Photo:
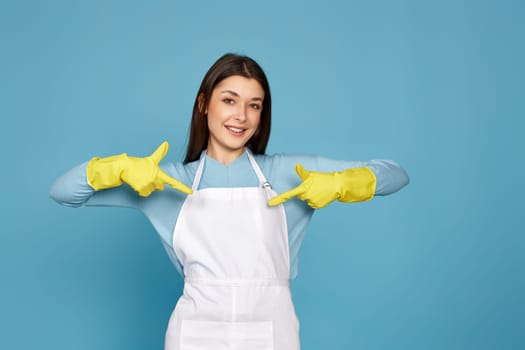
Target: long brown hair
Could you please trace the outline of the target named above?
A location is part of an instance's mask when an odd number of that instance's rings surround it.
[[[246,56],[236,54],[228,53],[219,58],[211,67],[206,74],[201,84],[194,104],[190,130],[189,140],[184,164],[194,161],[199,159],[201,153],[207,146],[209,138],[209,132],[207,118],[205,111],[210,100],[214,88],[224,79],[234,75],[237,75],[257,80],[263,89],[264,95],[261,114],[260,123],[256,131],[246,145],[254,154],[264,154],[269,138],[271,126],[271,95],[268,81],[264,72],[257,62],[251,58]]]

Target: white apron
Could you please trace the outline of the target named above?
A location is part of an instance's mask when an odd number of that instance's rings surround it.
[[[290,263],[286,220],[283,206],[269,207],[266,201],[275,195],[250,152],[246,150],[248,157],[261,185],[257,187],[227,188],[209,188],[198,190],[206,156],[202,154],[192,187],[194,193],[187,197],[181,209],[173,232],[173,247],[184,269],[185,281],[183,293],[171,316],[166,334],[165,350],[299,350],[299,325],[292,301],[289,285]]]

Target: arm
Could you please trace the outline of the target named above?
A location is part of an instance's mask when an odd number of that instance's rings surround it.
[[[49,196],[60,204],[72,207],[79,207],[84,205],[94,193],[96,191],[87,183],[86,176],[86,168],[88,163],[85,162],[71,169],[55,180],[49,190]]]
[[[146,197],[156,190],[163,190],[165,183],[186,194],[191,194],[191,189],[169,175],[159,167],[159,163],[168,151],[168,142],[163,142],[152,155],[144,158],[132,157],[123,154],[102,158],[96,157],[74,168],[55,181],[50,190],[50,196],[63,205],[76,207],[84,205],[89,201],[91,205],[107,205],[136,207],[138,200],[136,195],[132,195],[126,186],[120,186],[124,183],[129,184],[141,197]]]
[[[302,181],[298,186],[275,197],[268,204],[277,205],[295,196],[305,201],[313,208],[320,208],[325,206],[335,199],[344,202],[357,202],[371,199],[376,195],[387,195],[397,191],[406,185],[409,180],[405,171],[395,162],[383,160],[359,161],[343,161],[314,156],[296,156],[280,155],[275,158],[278,166],[274,167],[286,173],[283,178],[299,180],[293,174],[293,164],[296,163],[296,171]]]

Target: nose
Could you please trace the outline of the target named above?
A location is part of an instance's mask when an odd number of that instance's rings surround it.
[[[246,121],[247,117],[246,116],[246,110],[248,107],[243,104],[239,104],[239,107],[237,111],[236,112],[235,119],[241,122],[242,122]]]

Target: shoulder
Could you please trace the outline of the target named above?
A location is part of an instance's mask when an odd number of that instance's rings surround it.
[[[284,167],[284,168],[295,167],[295,164],[299,163],[307,167],[312,167],[317,168],[319,163],[319,159],[322,159],[318,155],[308,154],[297,154],[278,153],[269,155],[268,154],[260,155],[256,155],[255,158],[258,163],[262,167],[274,170]]]
[[[301,164],[305,168],[312,171],[318,171],[327,172],[340,171],[351,168],[366,166],[372,166],[378,164],[382,164],[381,160],[360,161],[335,159],[313,154],[296,154],[276,153],[278,154],[266,155],[259,155],[255,156],[256,160],[263,171],[271,177],[275,177],[279,178],[292,176],[294,179],[296,175],[295,169],[297,164]]]
[[[255,158],[262,168],[274,172],[287,172],[291,171],[295,174],[295,165],[300,164],[308,170],[317,171],[337,171],[352,167],[362,166],[366,162],[343,160],[335,159],[313,154],[298,154],[276,153],[278,154],[266,155],[259,155]]]
[[[292,186],[296,186],[298,183],[298,179],[295,168],[298,163],[309,169],[315,170],[318,169],[319,158],[317,155],[301,154],[294,154],[279,153],[275,154],[256,155],[255,159],[263,172],[277,191],[283,191],[288,189]]]

